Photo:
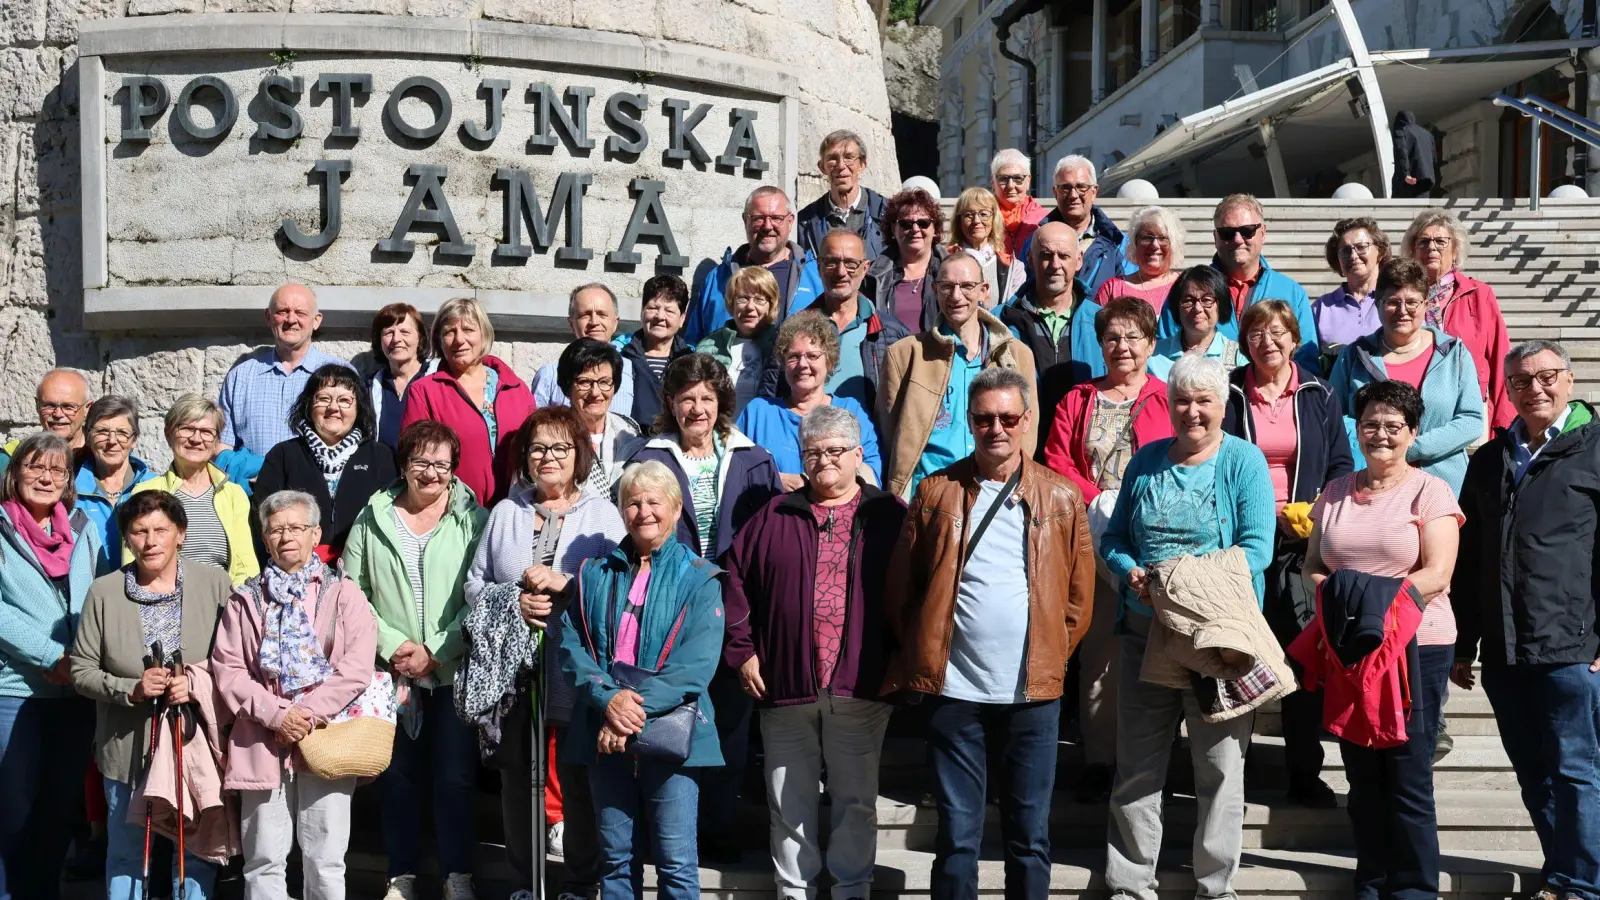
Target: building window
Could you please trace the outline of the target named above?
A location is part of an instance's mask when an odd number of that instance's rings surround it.
[[[1093,58],[1092,45],[1092,15],[1074,13],[1065,17],[1064,51],[1059,63],[1060,96],[1059,127],[1064,128],[1089,110],[1093,99],[1091,95]]]
[[[961,39],[964,29],[963,16],[958,14],[954,18],[952,26],[952,40],[957,41]]]
[[[1306,14],[1308,17],[1312,14],[1317,12],[1329,5],[1330,0],[1306,0]]]
[[[1278,0],[1235,0],[1233,8],[1235,12],[1233,25],[1234,30],[1259,32],[1276,31],[1279,27],[1279,8]]]
[[[1201,22],[1201,0],[1158,0],[1158,29],[1157,56],[1162,56],[1171,51],[1198,30]]]
[[[1143,0],[1108,0],[1107,4],[1105,49],[1106,57],[1105,62],[1106,74],[1105,91],[1107,95],[1131,81],[1141,67],[1141,45],[1140,32]]]

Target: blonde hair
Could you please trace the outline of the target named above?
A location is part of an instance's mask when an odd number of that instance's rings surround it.
[[[763,316],[761,327],[764,328],[776,321],[779,303],[779,290],[775,277],[764,267],[758,265],[742,267],[732,275],[727,284],[724,294],[725,309],[731,317],[735,311],[734,303],[737,296],[754,293],[767,302],[767,309]]]
[[[1430,227],[1443,226],[1450,232],[1453,244],[1455,267],[1462,267],[1467,257],[1470,245],[1468,234],[1464,226],[1452,211],[1441,208],[1430,208],[1419,213],[1405,232],[1401,243],[1404,256],[1411,259],[1416,259],[1415,245],[1422,232]]]
[[[618,483],[616,495],[620,506],[625,506],[631,494],[637,490],[654,490],[660,493],[681,510],[683,505],[683,498],[676,475],[663,463],[657,460],[647,461],[630,465],[624,471]]]
[[[487,355],[491,346],[495,341],[495,333],[492,323],[479,302],[470,297],[457,297],[445,301],[436,313],[430,335],[430,342],[435,356],[442,359],[444,355],[442,351],[441,339],[447,325],[459,319],[469,319],[475,324],[483,337],[483,354]]]
[[[218,405],[200,394],[187,393],[180,396],[169,409],[164,419],[164,431],[169,441],[178,429],[205,418],[210,418],[220,436],[224,426],[224,417],[222,411]]]
[[[990,233],[987,243],[995,252],[1003,252],[1005,243],[1005,228],[998,201],[991,191],[982,187],[972,187],[964,190],[957,199],[952,216],[952,252],[963,248],[965,239],[961,218],[964,213],[970,210],[978,211],[986,209],[991,212]]]
[[[1225,196],[1215,207],[1213,215],[1213,224],[1215,225],[1220,222],[1227,211],[1236,207],[1240,207],[1250,210],[1264,225],[1265,221],[1264,210],[1258,199],[1254,195],[1247,193],[1236,193]]]
[[[1148,206],[1135,211],[1130,221],[1128,234],[1136,254],[1138,233],[1141,229],[1158,231],[1169,239],[1169,270],[1182,269],[1186,253],[1186,230],[1178,216],[1169,209],[1161,206]]]

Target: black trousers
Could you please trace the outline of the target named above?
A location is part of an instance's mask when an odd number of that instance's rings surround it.
[[[1276,540],[1273,559],[1266,572],[1264,614],[1280,644],[1286,648],[1313,619],[1315,611],[1315,599],[1302,580],[1306,541],[1286,537],[1279,533]],[[1321,738],[1323,734],[1322,693],[1301,690],[1284,697],[1281,703],[1287,770],[1291,786],[1320,777],[1325,758]]]

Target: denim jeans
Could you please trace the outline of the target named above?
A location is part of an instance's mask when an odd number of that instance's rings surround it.
[[[0,697],[0,900],[59,900],[61,871],[70,840],[71,817],[77,804],[70,799],[81,794],[95,730],[94,702],[81,698],[34,698]]]
[[[141,900],[146,894],[146,885],[141,881],[144,855],[144,827],[128,820],[128,808],[134,797],[134,787],[106,778],[103,784],[108,811],[107,816],[106,876],[108,900]],[[185,892],[187,900],[206,900],[211,894],[219,869],[217,864],[185,853]],[[174,852],[167,878],[173,886],[173,897],[177,896],[177,858]]]
[[[1348,813],[1352,823],[1356,853],[1355,893],[1357,900],[1431,900],[1439,895],[1439,846],[1432,766],[1438,730],[1438,709],[1454,656],[1453,645],[1418,647],[1421,693],[1413,698],[1407,725],[1408,742],[1398,747],[1368,748],[1341,740],[1339,744],[1349,781]]]
[[[700,787],[705,800],[701,808],[699,832],[707,837],[734,839],[734,817],[747,763],[755,700],[744,692],[734,671],[720,665],[708,689],[716,713],[715,720],[724,766],[706,769],[700,780]]]
[[[1001,827],[1004,846],[1005,896],[1010,900],[1046,897],[1049,891],[1050,869],[1048,822],[1054,784],[1061,700],[1014,704],[990,704],[942,698],[932,698],[927,737],[933,766],[938,817],[931,881],[933,900],[967,900],[977,895],[979,853],[986,811],[987,747],[994,746],[1001,755],[998,767]]]
[[[421,823],[432,820],[441,874],[473,872],[477,837],[476,775],[478,750],[475,728],[461,721],[455,712],[451,685],[428,690],[412,686],[411,690],[422,692],[422,726],[415,741],[397,728],[391,766],[381,777],[383,830],[390,877],[416,873],[421,853]],[[424,798],[431,794],[431,816]]]
[[[1483,665],[1483,686],[1493,708],[1503,744],[1519,780],[1522,797],[1535,826],[1545,858],[1543,873],[1545,882],[1562,897],[1574,895],[1590,900],[1600,899],[1600,673],[1590,673],[1588,663],[1568,665]]]
[[[696,827],[700,769],[622,754],[606,754],[588,768],[594,802],[600,849],[600,900],[632,900],[643,897],[643,854],[647,846],[656,862],[657,896],[665,900],[696,900],[700,897]]]

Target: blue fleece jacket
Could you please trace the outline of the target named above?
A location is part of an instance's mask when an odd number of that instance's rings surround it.
[[[1314,371],[1321,370],[1317,362],[1318,341],[1311,301],[1305,289],[1294,279],[1272,268],[1263,255],[1260,259],[1262,271],[1246,305],[1252,305],[1267,299],[1279,299],[1287,302],[1298,322],[1301,339],[1300,349],[1296,352],[1296,361]],[[1157,338],[1179,336],[1181,331],[1176,304],[1169,303],[1163,306],[1157,327]],[[1242,343],[1239,334],[1239,316],[1230,316],[1228,320],[1219,323],[1218,332],[1235,341]],[[1220,270],[1218,262],[1214,257],[1211,266]],[[1226,303],[1229,298],[1218,298]]]
[[[116,503],[102,493],[95,478],[92,460],[86,460],[79,468],[75,482],[78,499],[77,508],[83,510],[95,526],[101,542],[101,550],[94,569],[97,576],[106,574],[121,566],[122,544],[115,516],[116,511],[131,494],[133,487],[160,474],[151,470],[144,461],[130,455],[129,462],[131,470]]]
[[[20,698],[62,698],[75,696],[73,686],[49,684],[43,673],[58,663],[72,644],[87,591],[95,576],[95,562],[101,551],[98,533],[87,515],[75,510],[70,518],[75,537],[68,574],[61,582],[48,578],[4,508],[0,506],[0,696]]]
[[[725,298],[727,285],[734,273],[744,266],[748,245],[742,245],[737,249],[727,248],[720,263],[713,267],[710,259],[704,260],[699,268],[705,274],[697,276],[696,289],[691,296],[682,335],[691,347],[728,323],[731,317],[727,311]],[[816,259],[797,244],[789,242],[790,264],[786,279],[778,284],[781,303],[775,320],[780,323],[790,315],[807,308],[825,292]]]
[[[757,396],[748,404],[736,423],[737,429],[757,445],[769,451],[780,474],[804,475],[799,434],[801,416],[788,409],[784,402]],[[835,395],[832,404],[851,413],[860,424],[864,462],[872,472],[875,483],[882,484],[882,465],[879,445],[871,415],[853,398]]]

